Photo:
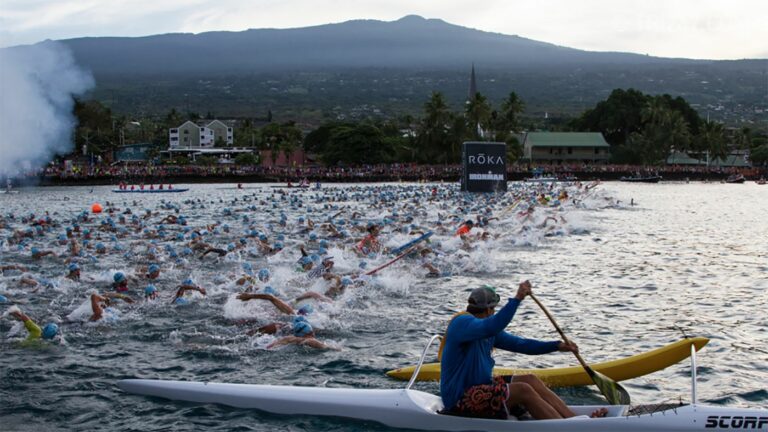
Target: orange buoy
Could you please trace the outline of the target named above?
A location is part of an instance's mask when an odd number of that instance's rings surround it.
[[[103,209],[101,205],[98,203],[94,203],[93,205],[92,203],[91,209],[92,213],[101,213]]]

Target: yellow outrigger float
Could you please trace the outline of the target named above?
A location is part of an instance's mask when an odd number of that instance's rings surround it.
[[[702,337],[684,339],[662,347],[626,358],[590,365],[592,369],[616,381],[621,381],[646,375],[663,369],[688,358],[691,354],[692,343],[698,351],[708,343],[710,339]],[[521,369],[497,367],[493,370],[493,375],[511,375],[534,374],[551,387],[584,386],[594,383],[581,365],[572,367],[540,369]],[[440,363],[431,363],[423,365],[417,377],[417,381],[439,381],[440,375]],[[415,367],[406,367],[387,372],[388,376],[398,379],[405,380],[410,379]]]

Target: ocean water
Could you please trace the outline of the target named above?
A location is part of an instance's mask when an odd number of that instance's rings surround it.
[[[305,241],[305,234],[287,232],[287,251],[269,258],[239,254],[175,264],[163,257],[163,274],[156,284],[162,293],[160,301],[116,306],[114,320],[88,324],[87,292],[107,289],[113,271],[137,272],[136,267],[148,262],[140,256],[149,243],[138,234],[117,242],[135,253],[129,260],[116,253],[82,265],[84,281],[75,283],[62,279],[64,265],[59,258],[33,262],[26,252],[3,244],[0,262],[29,264],[34,274],[53,280],[55,285],[33,293],[12,276],[0,277],[0,292],[20,302],[19,306],[41,323],[60,320],[63,338],[52,344],[28,346],[19,342],[26,332],[16,321],[0,319],[0,429],[4,431],[114,430],[328,431],[391,430],[378,424],[348,420],[276,415],[213,405],[199,405],[124,394],[115,384],[119,379],[138,378],[363,388],[401,388],[406,383],[386,378],[386,370],[414,364],[430,335],[442,332],[450,316],[464,307],[469,290],[484,283],[495,285],[503,296],[513,296],[518,282],[527,279],[589,363],[629,356],[676,341],[684,334],[709,337],[711,341],[699,354],[698,401],[737,407],[768,407],[768,187],[749,183],[742,185],[698,183],[602,184],[579,203],[550,213],[565,220],[545,237],[542,230],[521,231],[505,205],[495,207],[501,220],[492,222],[487,231],[498,237],[467,254],[450,235],[434,236],[446,253],[441,263],[452,275],[439,278],[424,278],[425,271],[404,260],[383,271],[375,281],[346,293],[332,305],[318,307],[312,318],[320,338],[340,350],[324,351],[292,346],[276,350],[264,349],[274,338],[246,333],[258,325],[280,317],[255,302],[244,304],[234,298],[242,261],[272,269],[272,284],[287,296],[308,289],[322,289],[293,272],[297,241]],[[117,207],[140,213],[147,208],[166,216],[177,205],[195,227],[207,222],[229,223],[233,232],[221,235],[217,247],[242,235],[244,214],[263,228],[283,210],[291,222],[300,215],[321,218],[343,208],[360,210],[368,217],[380,217],[406,202],[389,202],[378,208],[368,207],[364,199],[353,198],[366,186],[332,185],[329,189],[348,192],[347,202],[326,202],[312,191],[295,192],[272,205],[275,189],[265,184],[241,191],[221,185],[195,185],[190,192],[169,196],[119,196],[102,187],[46,188],[26,190],[16,196],[0,196],[3,214],[49,211],[54,219],[67,220],[95,202],[113,201]],[[690,400],[690,363],[684,362],[656,373],[624,382],[635,404]],[[533,302],[526,300],[508,329],[522,336],[552,340],[558,335]],[[577,362],[569,353],[527,356],[496,351],[497,365],[525,368],[571,366]],[[190,306],[178,307],[168,303],[174,287],[189,275],[208,290],[207,298],[194,298]],[[556,390],[569,403],[600,403],[596,389],[585,387]],[[424,213],[422,225],[457,211],[455,201],[446,208],[425,199],[418,206]],[[360,258],[339,247],[330,247],[339,271],[356,271]],[[406,242],[408,235],[385,231],[382,240],[391,247]],[[438,393],[437,383],[416,383],[416,389]],[[432,185],[389,186],[427,192]],[[57,250],[49,235],[39,246]],[[376,256],[368,268],[388,259]],[[427,360],[437,356],[434,347]]]

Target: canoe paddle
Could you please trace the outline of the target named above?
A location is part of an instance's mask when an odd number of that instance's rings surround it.
[[[595,371],[586,363],[578,352],[573,352],[576,358],[603,395],[611,405],[630,405],[630,397],[627,391],[615,381],[608,377],[600,373]],[[564,342],[568,343],[568,339],[553,317],[544,305],[530,292],[529,297],[541,308],[562,338]]]

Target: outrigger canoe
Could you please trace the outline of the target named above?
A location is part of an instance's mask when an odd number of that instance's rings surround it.
[[[719,406],[696,405],[696,373],[695,350],[691,347],[692,405],[655,405],[630,408],[626,405],[598,406],[569,406],[577,416],[568,419],[522,421],[515,418],[505,420],[462,417],[440,414],[444,407],[441,398],[435,395],[411,389],[415,375],[404,389],[362,389],[215,383],[133,379],[119,381],[118,386],[124,391],[135,394],[188,402],[225,405],[245,409],[254,409],[277,414],[327,416],[377,422],[391,427],[423,430],[509,432],[551,432],[560,431],[581,432],[670,432],[699,431],[709,428],[731,429],[768,430],[768,410],[748,409],[737,409]],[[591,419],[587,416],[599,408],[607,408],[606,417]],[[415,372],[422,366],[428,347],[440,336],[433,336],[423,351]]]
[[[695,345],[697,352],[709,342],[709,338],[699,337],[683,339],[663,347],[622,359],[589,365],[592,369],[607,376],[616,381],[621,381],[646,375],[663,369],[679,362],[689,357],[691,353],[690,346]],[[512,375],[533,374],[552,387],[581,386],[591,385],[592,381],[581,366],[541,369],[520,369],[500,367],[494,368],[493,375]],[[423,365],[416,380],[421,381],[440,381],[440,363],[430,363]],[[406,380],[410,379],[415,367],[406,367],[387,372],[388,376],[398,379]]]
[[[190,190],[187,188],[174,188],[172,189],[152,189],[154,190],[146,189],[142,190],[138,189],[134,190],[129,190],[113,189],[112,192],[117,193],[177,193],[184,192]]]
[[[768,426],[768,410],[736,409],[719,406],[687,405],[669,407],[646,414],[636,414],[625,405],[603,406],[570,406],[579,417],[555,420],[531,420],[527,421],[483,419],[452,416],[438,413],[443,407],[441,398],[432,394],[410,389],[362,389],[236,384],[130,379],[118,381],[118,386],[128,393],[196,403],[224,405],[244,409],[254,409],[271,413],[294,415],[329,416],[377,422],[391,427],[424,430],[458,431],[571,432],[631,432],[635,431],[656,432],[702,431],[706,428],[732,428],[765,431]],[[609,410],[607,417],[595,419],[585,417],[595,410],[603,407]]]

